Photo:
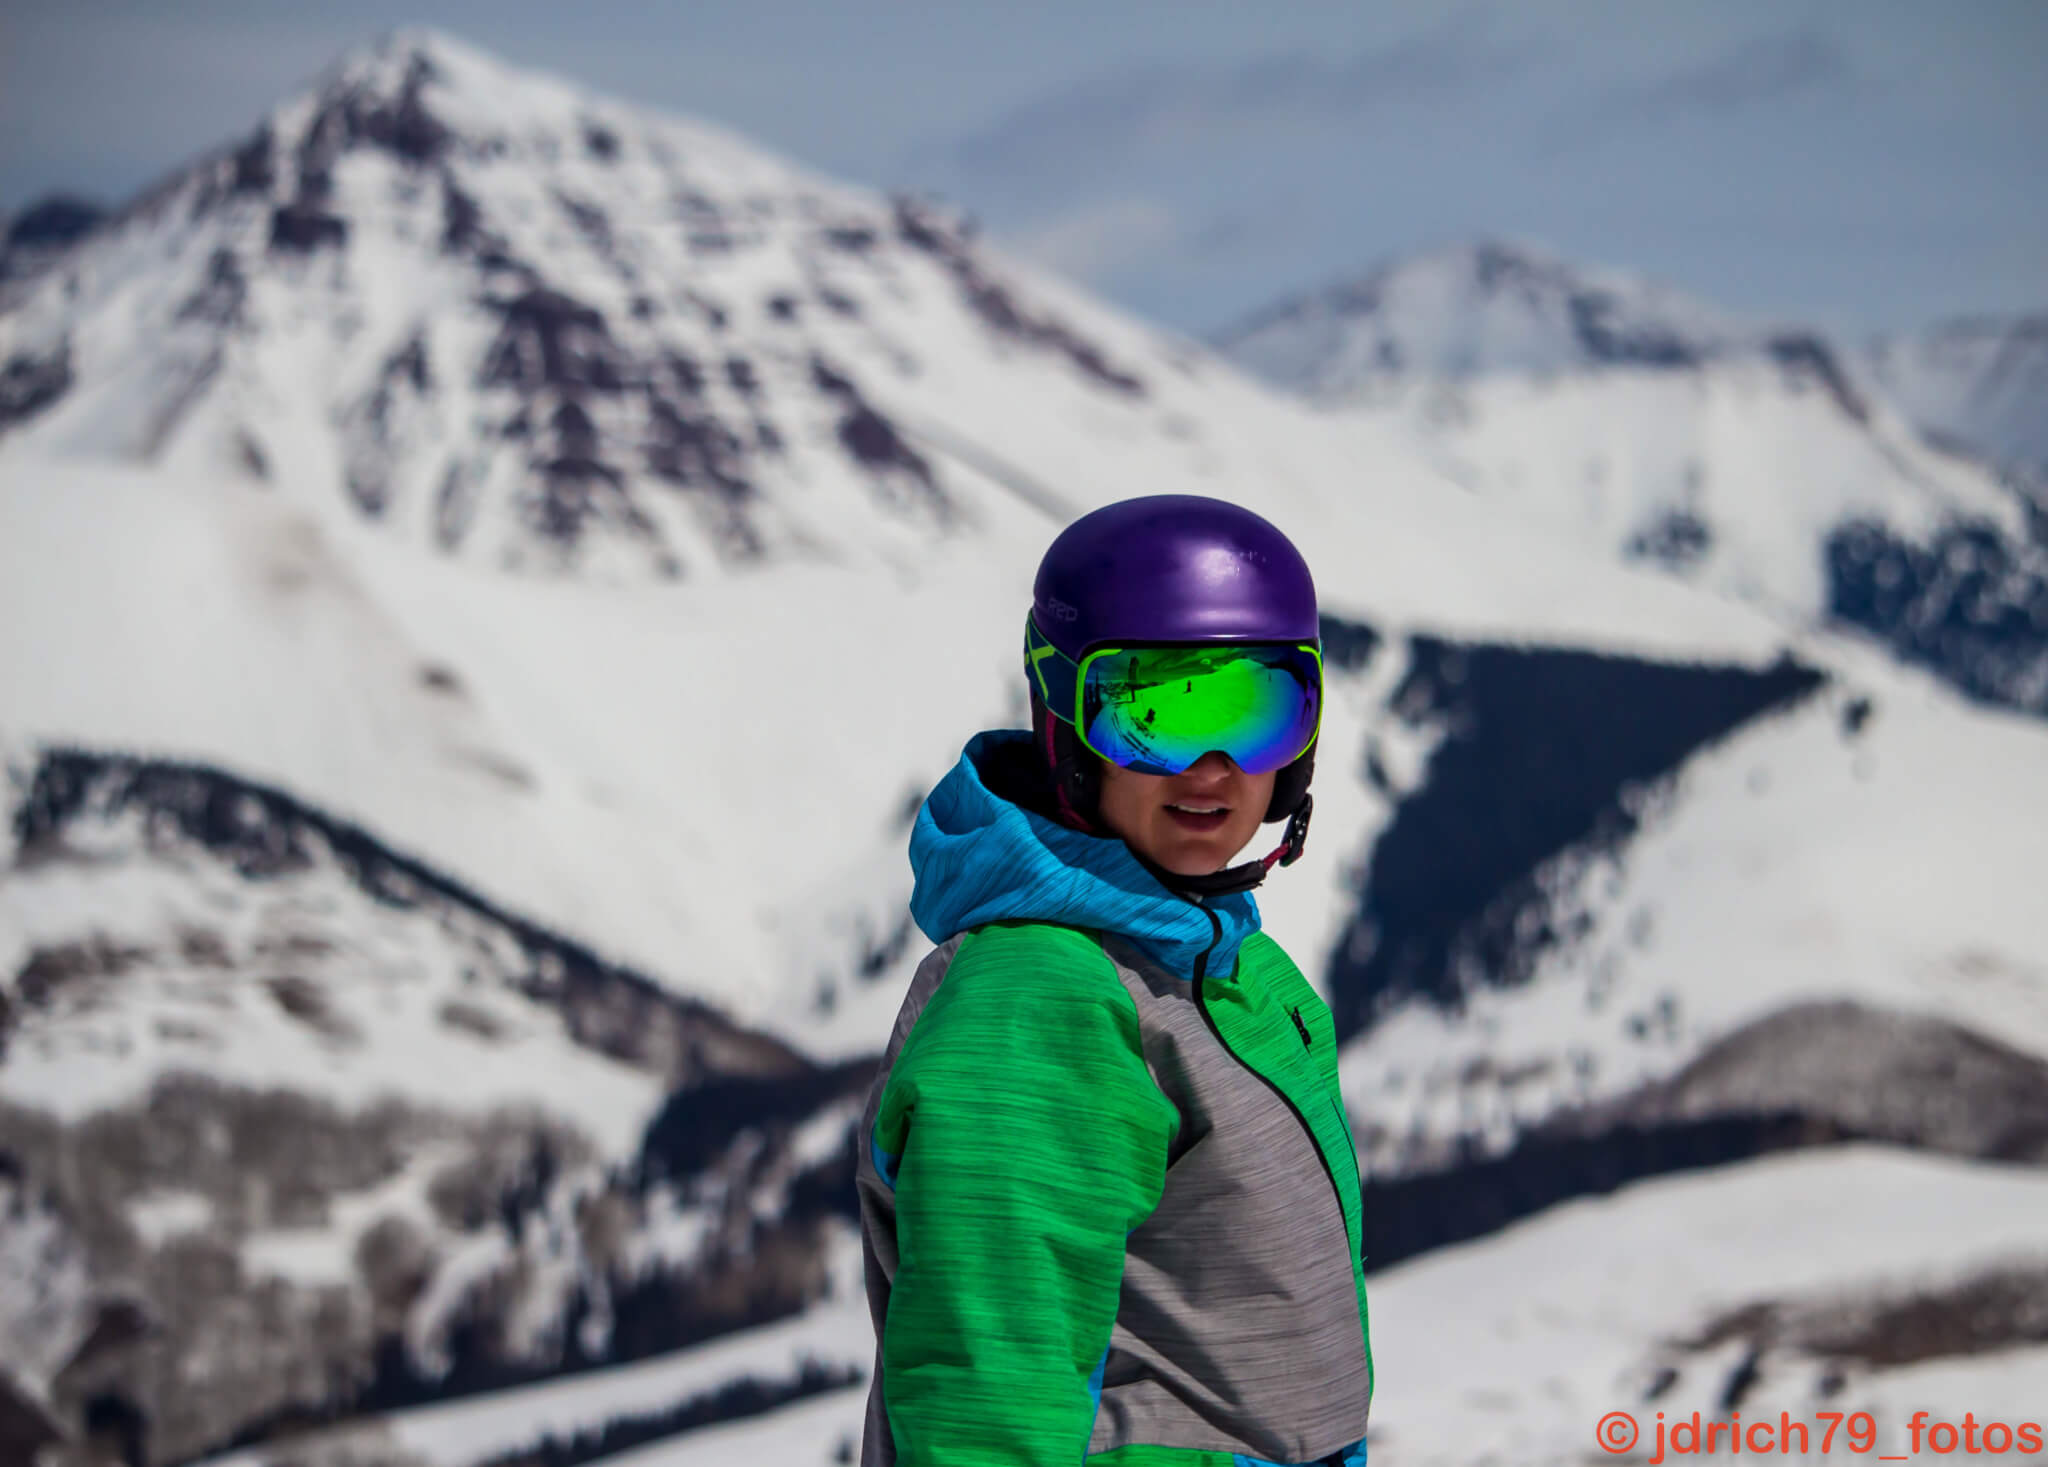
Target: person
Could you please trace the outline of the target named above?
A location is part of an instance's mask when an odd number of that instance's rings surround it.
[[[867,1101],[857,1173],[867,1291],[878,1341],[861,1457],[862,1467],[1231,1467],[1235,1464],[1361,1464],[1373,1385],[1357,1162],[1340,1093],[1330,1010],[1261,925],[1250,889],[1303,852],[1323,691],[1315,587],[1301,554],[1273,524],[1232,503],[1195,496],[1151,496],[1117,503],[1079,518],[1055,539],[1038,568],[1024,646],[1033,729],[980,732],[922,806],[911,834],[914,921],[937,946],[916,970]],[[1265,858],[1227,866],[1266,823],[1286,819],[1285,839]]]

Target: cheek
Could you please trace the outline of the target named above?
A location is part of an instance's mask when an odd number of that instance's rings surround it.
[[[1249,841],[1256,836],[1272,797],[1274,777],[1269,775],[1258,780],[1245,802],[1243,809],[1245,822],[1242,840]]]
[[[1140,831],[1154,815],[1155,809],[1161,802],[1148,798],[1148,792],[1139,786],[1125,773],[1105,777],[1101,785],[1099,800],[1102,811],[1114,828],[1120,831]]]

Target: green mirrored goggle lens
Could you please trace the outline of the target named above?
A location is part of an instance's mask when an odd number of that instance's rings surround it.
[[[1317,736],[1322,698],[1322,669],[1318,649],[1302,645],[1196,646],[1098,649],[1084,657],[1079,667],[1075,724],[1087,748],[1121,767],[1152,774],[1179,774],[1211,751],[1222,751],[1248,774],[1280,769],[1304,753]]]

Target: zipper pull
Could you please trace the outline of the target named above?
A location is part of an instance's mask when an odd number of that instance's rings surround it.
[[[1298,1005],[1290,1010],[1291,1016],[1303,1042],[1305,1049],[1313,1049],[1311,1036],[1300,1014]]]

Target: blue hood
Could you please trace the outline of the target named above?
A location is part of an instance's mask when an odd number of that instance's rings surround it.
[[[936,944],[965,929],[1001,919],[1039,921],[1120,934],[1175,974],[1192,981],[1194,960],[1210,946],[1213,927],[1201,908],[1168,890],[1136,860],[1122,841],[1082,833],[1025,808],[989,785],[990,777],[1001,788],[1003,755],[1029,754],[1031,735],[1023,730],[980,732],[966,746],[959,761],[927,798],[916,817],[908,851],[916,880],[910,910],[919,928]],[[1206,968],[1220,978],[1233,973],[1241,941],[1260,929],[1260,912],[1248,892],[1209,900],[1222,929]]]

